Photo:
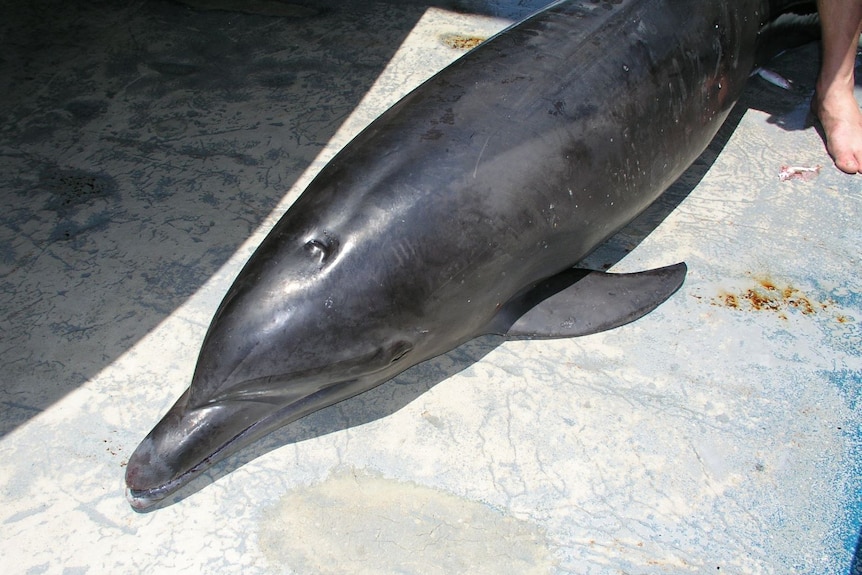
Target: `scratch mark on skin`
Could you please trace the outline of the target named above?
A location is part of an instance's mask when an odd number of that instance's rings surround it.
[[[489,135],[486,140],[483,146],[477,159],[473,174],[473,178],[475,179],[477,175],[479,165],[486,148],[490,140],[491,136]]]

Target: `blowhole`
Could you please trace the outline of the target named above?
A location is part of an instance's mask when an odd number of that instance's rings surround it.
[[[304,247],[309,254],[321,264],[325,263],[332,258],[337,249],[338,243],[330,234],[324,233],[322,238],[320,237],[311,239],[306,242]]]
[[[327,259],[328,255],[328,250],[325,244],[324,244],[318,240],[309,240],[305,245],[306,250],[316,259],[321,263],[322,263]]]

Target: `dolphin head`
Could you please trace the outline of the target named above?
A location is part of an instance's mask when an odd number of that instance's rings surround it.
[[[288,213],[258,248],[224,298],[205,337],[190,386],[130,457],[126,470],[127,496],[134,509],[148,509],[217,461],[295,419],[383,383],[409,367],[445,351],[469,338],[471,334],[454,335],[448,326],[443,335],[438,327],[453,319],[428,311],[426,294],[433,288],[421,273],[404,268],[416,263],[414,258],[397,256],[401,247],[365,241],[360,231],[323,231]]]

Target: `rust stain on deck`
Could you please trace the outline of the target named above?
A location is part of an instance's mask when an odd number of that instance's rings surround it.
[[[486,40],[486,38],[473,36],[469,36],[457,34],[447,34],[440,37],[443,44],[451,48],[461,50],[469,50],[474,48]]]
[[[752,312],[774,312],[782,319],[787,319],[789,311],[805,315],[812,315],[827,311],[835,306],[835,302],[828,300],[818,301],[789,284],[782,284],[771,279],[754,277],[752,286],[732,291],[722,291],[710,299],[710,305]],[[835,320],[839,323],[848,323],[853,321],[844,315],[836,315]]]

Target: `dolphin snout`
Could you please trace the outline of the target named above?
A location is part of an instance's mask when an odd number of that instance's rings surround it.
[[[193,479],[211,465],[212,461],[221,458],[245,445],[257,436],[245,438],[251,428],[278,410],[275,405],[252,402],[235,402],[208,405],[192,408],[188,406],[189,391],[187,390],[131,455],[126,468],[127,499],[135,510],[145,510],[151,507]]]

